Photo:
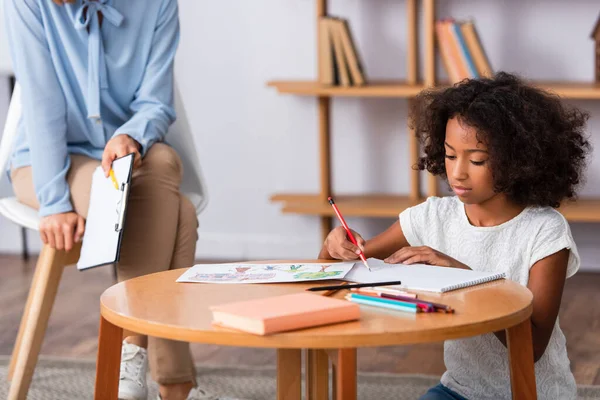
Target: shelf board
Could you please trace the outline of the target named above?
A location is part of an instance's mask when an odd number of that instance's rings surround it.
[[[407,196],[378,194],[371,194],[367,195],[335,195],[335,201],[344,216],[361,217],[396,218],[404,209],[422,203],[425,199],[411,199]],[[334,211],[330,204],[325,200],[320,199],[318,195],[304,194],[276,194],[271,197],[271,201],[283,203],[282,212],[297,214],[323,216],[335,216]],[[581,199],[576,202],[565,205],[558,209],[570,222],[600,222],[600,199]]]
[[[276,88],[279,93],[284,94],[290,94],[314,96],[335,96],[358,97],[380,97],[403,98],[414,97],[426,87],[422,84],[410,84],[404,81],[377,81],[361,86],[351,86],[347,87],[327,85],[312,81],[270,81],[267,86]]]
[[[397,217],[401,211],[407,208],[421,203],[425,199],[419,199],[413,200],[406,196],[375,194],[368,195],[335,195],[335,201],[344,216],[377,217]],[[326,216],[335,216],[334,210],[327,200],[320,200],[318,195],[300,194],[277,194],[271,197],[272,202],[283,202],[283,213],[289,213]]]
[[[554,82],[532,81],[532,84],[541,88],[551,91],[564,98],[591,100],[600,100],[600,83],[596,82]]]
[[[426,87],[423,83],[414,84],[410,84],[405,81],[375,81],[366,85],[345,87],[339,86],[324,85],[314,81],[270,81],[267,86],[274,87],[280,94],[290,94],[314,96],[379,97],[402,98],[409,98],[414,97]],[[531,81],[532,84],[541,88],[551,91],[564,98],[594,100],[600,100],[600,83],[590,82],[555,82]],[[448,85],[446,84],[439,84],[440,88]]]

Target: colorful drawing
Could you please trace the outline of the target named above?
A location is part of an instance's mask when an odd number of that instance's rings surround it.
[[[292,273],[296,273],[300,271],[303,271],[305,266],[302,264],[299,264],[295,265],[289,265],[281,266],[277,269],[283,272]]]
[[[323,271],[318,271],[320,272],[304,272],[294,275],[294,278],[298,280],[310,280],[330,278],[331,280],[334,277],[340,276],[344,271],[331,271],[327,272]]]
[[[246,274],[224,273],[197,273],[188,279],[199,282],[240,282],[252,280],[262,280],[267,281],[274,278],[277,275],[274,273],[256,273]]]

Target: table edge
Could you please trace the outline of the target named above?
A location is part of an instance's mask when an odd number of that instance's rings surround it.
[[[278,348],[311,348],[328,349],[391,346],[434,342],[475,336],[507,329],[516,325],[531,317],[533,306],[532,301],[524,308],[508,315],[488,321],[481,321],[454,327],[443,327],[435,329],[422,331],[379,333],[368,333],[360,335],[351,335],[301,336],[294,335],[294,331],[286,333],[264,336],[224,329],[201,331],[162,324],[158,324],[120,314],[105,306],[101,300],[101,316],[109,322],[128,331],[150,336],[193,343],[197,343],[241,347]]]

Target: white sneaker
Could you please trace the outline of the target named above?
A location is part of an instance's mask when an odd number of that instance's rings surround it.
[[[224,397],[209,393],[203,390],[196,387],[191,389],[190,393],[188,395],[187,400],[243,400],[229,397]],[[160,393],[158,396],[158,400],[162,400]]]
[[[122,348],[120,370],[120,378],[118,396],[118,400],[147,400],[148,388],[147,389],[146,376],[148,367],[147,350],[136,345],[123,341]]]

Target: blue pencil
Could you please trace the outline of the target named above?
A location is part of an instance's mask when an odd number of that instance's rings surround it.
[[[363,296],[355,294],[350,294],[345,297],[350,301],[361,304],[377,307],[413,313],[417,313],[418,309],[417,305],[408,303],[402,304],[398,301],[383,299],[379,299],[368,296]]]

